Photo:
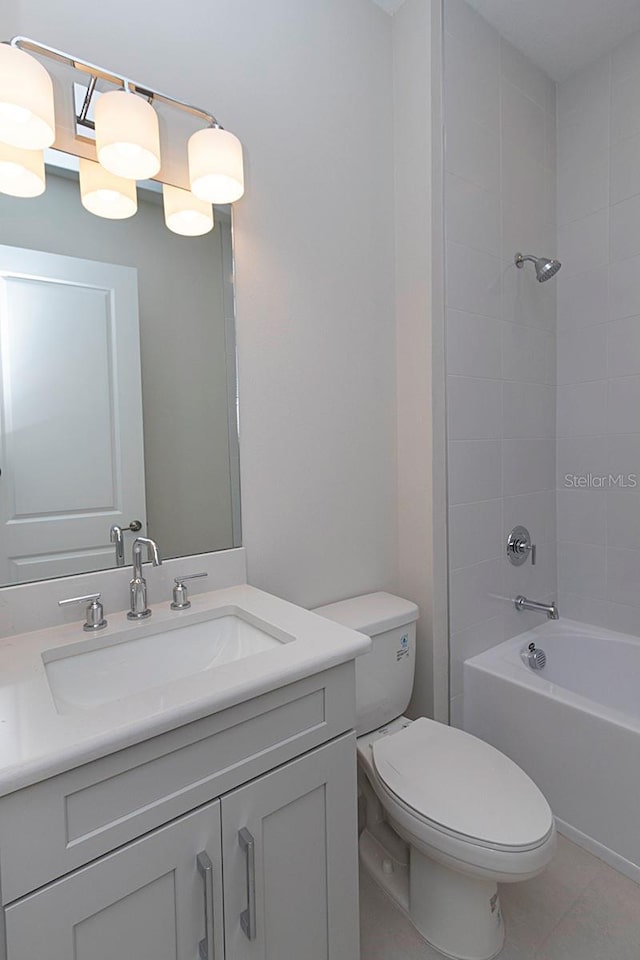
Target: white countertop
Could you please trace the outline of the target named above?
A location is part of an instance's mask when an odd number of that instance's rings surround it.
[[[366,636],[250,586],[242,585],[193,596],[190,610],[173,612],[167,602],[152,606],[153,617],[138,624],[126,619],[126,612],[107,613],[108,627],[95,636],[82,632],[82,621],[0,639],[0,796],[42,780],[314,674],[350,660],[369,650],[371,641]],[[49,686],[42,657],[42,652],[87,640],[92,646],[97,640],[115,640],[119,634],[177,623],[182,626],[208,612],[227,606],[237,606],[293,637],[296,641],[192,676],[96,707],[73,713],[59,714]]]

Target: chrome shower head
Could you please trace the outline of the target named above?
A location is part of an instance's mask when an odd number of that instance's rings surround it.
[[[534,263],[537,279],[541,284],[556,275],[561,267],[561,263],[556,259],[550,259],[517,253],[514,258],[515,266],[521,269],[526,261],[530,261]]]

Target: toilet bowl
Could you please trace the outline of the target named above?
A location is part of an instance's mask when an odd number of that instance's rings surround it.
[[[464,732],[424,718],[412,722],[403,717],[384,727],[357,739],[359,771],[369,785],[379,805],[367,798],[364,830],[360,837],[361,860],[376,880],[404,910],[423,937],[445,955],[460,960],[486,960],[498,954],[504,942],[504,927],[497,887],[498,882],[517,882],[535,877],[548,865],[555,851],[556,835],[552,813],[542,793],[518,766],[488,744]],[[407,845],[404,859],[390,833],[389,826]]]
[[[363,866],[404,911],[424,939],[446,956],[459,960],[489,960],[500,952],[505,939],[497,883],[522,881],[538,875],[552,859],[557,841],[554,820],[546,799],[528,775],[501,752],[468,733],[423,717],[412,721],[402,715],[409,702],[414,674],[416,605],[384,593],[377,593],[318,608],[315,612],[370,635],[373,649],[356,661],[356,693],[358,776],[360,798],[359,851]]]

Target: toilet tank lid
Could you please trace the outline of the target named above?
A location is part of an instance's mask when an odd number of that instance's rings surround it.
[[[415,622],[419,616],[419,610],[416,604],[385,592],[377,592],[314,608],[314,612],[348,627],[371,636]]]

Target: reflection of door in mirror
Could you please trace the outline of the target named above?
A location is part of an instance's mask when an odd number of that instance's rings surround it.
[[[64,335],[57,338],[51,319],[31,324],[29,337],[54,339],[43,348],[61,368],[57,375],[52,361],[36,384],[56,417],[33,438],[33,447],[51,445],[42,486],[49,492],[54,480],[61,486],[83,474],[87,481],[83,512],[65,500],[61,507],[87,522],[92,513],[100,526],[87,540],[69,540],[62,546],[46,539],[54,527],[47,510],[55,517],[62,503],[49,504],[41,521],[29,517],[34,506],[21,491],[22,477],[39,475],[32,460],[10,479],[17,493],[0,476],[0,498],[12,496],[2,508],[28,515],[5,528],[0,511],[0,550],[15,558],[8,575],[0,568],[0,585],[60,576],[56,563],[68,574],[114,566],[115,548],[107,537],[112,523],[127,527],[132,520],[146,521],[146,534],[157,541],[163,559],[231,548],[240,544],[240,502],[231,221],[229,211],[216,208],[214,230],[202,237],[180,237],[166,228],[159,184],[138,183],[138,214],[126,220],[109,220],[92,215],[81,204],[76,173],[47,165],[47,188],[40,197],[24,200],[0,194],[0,250],[23,250],[25,259],[11,264],[12,273],[41,280],[24,284],[33,300],[37,287],[41,316],[62,313]],[[137,277],[137,312],[132,314],[131,340],[126,342],[119,311],[108,319],[118,335],[110,343],[113,350],[111,432],[88,405],[87,397],[108,374],[95,368],[94,344],[82,344],[80,313],[100,312],[104,304],[91,290],[112,290],[111,304],[124,304],[122,291],[113,278]],[[134,425],[128,403],[119,400],[120,380],[135,357],[142,393],[143,439],[131,443],[131,456],[121,444]],[[48,253],[96,273],[97,280],[61,281],[67,274],[40,277]],[[121,498],[134,477],[147,508],[129,509]],[[17,279],[2,280],[0,264],[0,297],[18,299]],[[56,472],[52,467],[54,453],[61,458],[68,448],[73,464]],[[7,531],[33,534],[28,546],[8,542]],[[0,435],[0,466],[5,478],[16,472],[8,461]],[[123,561],[129,564],[132,534],[127,532]],[[81,421],[82,437],[72,438],[69,425]],[[69,305],[72,294],[83,299],[80,307]],[[80,409],[63,407],[74,398]],[[22,348],[27,356],[32,343],[24,341]],[[48,292],[52,295],[51,310],[46,303]]]
[[[146,521],[137,276],[134,268],[0,245],[0,457],[0,583],[13,583],[114,566],[115,554],[108,537],[112,523],[127,527],[132,520]]]

